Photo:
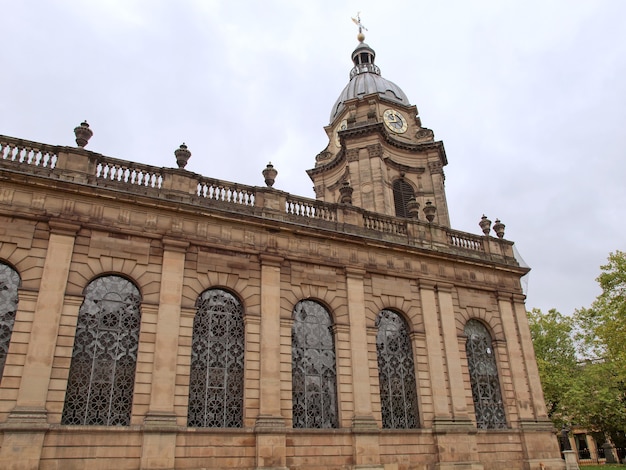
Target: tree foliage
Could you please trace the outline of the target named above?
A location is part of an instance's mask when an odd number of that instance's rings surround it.
[[[572,387],[577,365],[576,350],[573,338],[573,328],[572,319],[562,315],[554,309],[544,314],[540,309],[533,309],[528,315],[531,334],[549,416],[559,428],[567,419],[567,400],[566,393]]]
[[[564,424],[581,426],[613,436],[614,443],[618,436],[623,436],[626,429],[626,253],[618,251],[610,254],[607,265],[601,266],[601,273],[597,280],[603,290],[590,307],[577,310],[573,317],[561,315],[554,309],[545,314],[536,309],[528,313],[532,337],[549,414],[557,428]]]
[[[576,318],[581,330],[580,337],[586,349],[584,353],[586,356],[616,363],[615,372],[622,381],[626,381],[626,367],[617,367],[619,363],[626,365],[626,252],[617,251],[610,254],[606,265],[601,266],[602,273],[597,279],[602,291],[590,308],[577,310]]]

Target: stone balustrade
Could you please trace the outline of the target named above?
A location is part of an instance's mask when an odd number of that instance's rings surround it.
[[[0,136],[0,160],[4,163],[11,163],[34,166],[44,168],[54,169],[57,159],[57,147],[9,137]]]
[[[0,168],[22,174],[29,174],[61,180],[70,181],[151,197],[177,201],[183,204],[217,207],[221,210],[235,212],[244,211],[247,215],[314,227],[373,239],[425,248],[442,252],[452,252],[458,255],[480,259],[486,259],[517,265],[513,255],[512,242],[492,237],[481,236],[454,230],[419,219],[407,219],[369,212],[349,204],[328,203],[289,194],[273,188],[244,185],[207,177],[179,168],[161,168],[104,156],[81,148],[48,145],[0,135]]]

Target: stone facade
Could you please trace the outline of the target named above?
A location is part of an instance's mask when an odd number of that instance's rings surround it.
[[[0,136],[0,264],[19,275],[18,300],[0,388],[1,469],[301,469],[474,470],[564,468],[544,403],[527,322],[520,279],[527,271],[514,259],[512,242],[486,235],[478,236],[450,229],[441,168],[447,163],[443,147],[415,117],[404,135],[389,133],[383,125],[386,104],[378,95],[346,102],[344,112],[327,128],[330,143],[309,173],[315,184],[317,201],[296,196],[268,187],[253,187],[212,179],[178,168],[158,168],[108,157],[80,148],[59,147]],[[104,275],[127,279],[138,291],[140,316],[127,424],[68,424],[68,385],[76,357],[82,307],[88,300],[87,286]],[[198,299],[209,289],[220,289],[241,306],[243,322],[242,416],[238,427],[188,427],[195,320],[202,308]],[[332,391],[337,421],[333,426],[294,427],[295,307],[308,299],[330,314],[335,380]],[[418,426],[404,428],[390,426],[382,416],[389,411],[381,398],[379,315],[390,310],[406,326],[414,368]],[[504,421],[497,430],[479,425],[468,362],[466,324],[477,319],[489,331]],[[393,182],[400,177],[408,180],[422,209],[429,203],[437,207],[432,223],[424,217],[395,217]],[[351,185],[352,203],[341,202],[341,185]],[[416,108],[399,106],[402,115],[417,115]],[[93,374],[87,384],[95,390],[97,380]],[[345,129],[334,128],[346,118]]]

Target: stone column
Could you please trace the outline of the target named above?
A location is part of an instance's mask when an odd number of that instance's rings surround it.
[[[0,452],[0,468],[7,469],[34,470],[38,468],[47,422],[46,402],[52,370],[52,365],[64,300],[76,234],[80,228],[79,225],[52,220],[49,222],[50,234],[31,330],[16,406],[9,415],[7,423],[4,427],[4,438]]]
[[[162,265],[159,301],[154,349],[154,356],[149,409],[145,418],[141,463],[141,469],[161,469],[174,468],[176,440],[176,418],[174,407],[177,356],[184,275],[185,257],[188,246],[187,242],[170,239],[163,239],[164,248]]]
[[[261,264],[261,292],[260,359],[260,381],[259,414],[257,418],[255,427],[256,435],[256,469],[286,469],[286,443],[284,418],[281,413],[280,400],[281,391],[280,372],[280,272],[283,259],[279,256],[262,254],[260,258]]]
[[[378,427],[372,412],[370,375],[368,360],[367,328],[365,310],[365,295],[363,281],[365,270],[346,268],[346,281],[350,328],[349,327],[353,388],[354,414],[352,419],[354,460],[357,469],[381,469],[379,448]]]

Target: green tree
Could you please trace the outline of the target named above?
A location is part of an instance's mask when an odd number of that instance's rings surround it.
[[[561,315],[558,311],[552,309],[545,313],[538,309],[534,309],[528,313],[529,324],[541,380],[549,416],[555,425],[560,428],[564,422],[570,422],[569,417],[572,405],[568,393],[574,386],[578,370],[575,344],[573,338],[574,327],[572,318]]]
[[[577,422],[590,428],[594,428],[608,433],[616,443],[617,436],[623,436],[626,429],[626,252],[617,251],[609,255],[607,264],[601,266],[601,273],[597,279],[602,291],[590,307],[576,311],[575,318],[581,348],[580,353],[588,362],[582,367],[578,382],[570,394]]]
[[[626,420],[625,391],[623,384],[617,377],[615,363],[602,361],[586,361],[579,364],[577,373],[570,389],[566,391],[564,401],[566,405],[569,420],[574,424],[593,430],[599,431],[612,437],[613,442],[617,443],[625,428]]]
[[[615,363],[614,371],[621,381],[626,381],[626,252],[617,251],[610,254],[606,265],[601,266],[602,274],[596,279],[600,285],[602,292],[588,309],[581,309],[576,312],[577,322],[580,329],[580,337],[585,348],[583,355]]]

